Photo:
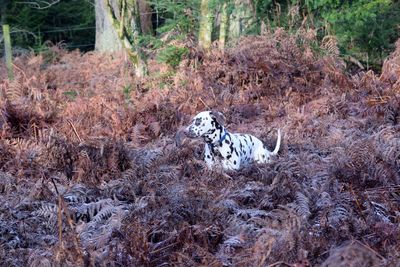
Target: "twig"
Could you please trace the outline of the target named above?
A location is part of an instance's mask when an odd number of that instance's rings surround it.
[[[55,0],[43,1],[37,0],[35,1],[18,1],[17,4],[25,4],[29,5],[33,8],[41,10],[44,9],[48,8],[60,2],[60,0]]]
[[[210,87],[214,100],[215,103],[216,101],[216,96],[214,92],[213,87]]]
[[[79,244],[79,239],[78,235],[77,235],[72,221],[68,210],[66,206],[65,208],[65,203],[63,199],[61,198],[62,207],[67,219],[67,222],[69,226],[73,232],[74,233],[73,238],[74,244],[76,248],[77,253],[80,261],[80,264],[83,264],[84,260],[83,259],[83,253]]]
[[[276,266],[282,264],[286,265],[287,266],[294,266],[291,264],[287,263],[283,261],[279,261],[279,262],[274,263],[267,266],[267,267],[271,267]]]
[[[58,228],[59,231],[58,231],[60,246],[61,251],[63,249],[62,232],[62,213],[61,208],[62,210],[61,201],[61,197],[59,194],[58,199],[58,210],[57,214]]]
[[[363,214],[362,211],[361,205],[360,204],[358,200],[358,198],[353,189],[351,185],[350,186],[350,191],[353,196],[354,196],[356,204],[357,207],[361,216],[365,223],[367,223],[366,219]]]
[[[150,254],[155,254],[159,252],[174,246],[178,244],[179,243],[175,242],[173,243],[172,243],[166,246],[156,250],[150,252]]]
[[[73,121],[68,120],[68,122],[71,126],[77,138],[79,139],[80,143],[82,143],[82,140],[77,132],[76,128],[75,127],[72,122]]]
[[[114,109],[113,109],[108,105],[106,103],[105,104],[103,100],[101,103],[102,107],[103,106],[109,110],[113,112],[114,112]]]
[[[205,107],[209,110],[211,109],[202,99],[200,96],[199,99]]]
[[[58,196],[60,195],[57,187],[55,182],[53,178],[51,178],[51,180],[55,188],[55,190]]]
[[[380,260],[385,260],[386,262],[386,259],[376,251],[369,246],[365,244],[358,240],[355,240],[351,242],[357,243],[365,248],[369,250],[379,257],[380,258],[382,259]]]

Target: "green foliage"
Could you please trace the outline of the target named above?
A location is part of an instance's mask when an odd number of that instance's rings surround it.
[[[327,35],[334,35],[337,37],[342,54],[346,55],[350,55],[362,61],[369,60],[376,64],[381,64],[383,58],[387,56],[393,49],[395,41],[400,37],[399,27],[400,23],[400,2],[395,0],[354,0],[350,1],[344,0],[294,0],[290,1],[284,0],[259,0],[254,2],[257,14],[258,24],[262,21],[273,28],[278,27],[283,27],[290,30],[296,31],[301,25],[316,28],[320,37]]]
[[[157,57],[157,61],[163,63],[165,63],[169,65],[174,68],[176,68],[179,64],[183,58],[183,57],[187,55],[189,51],[186,47],[178,47],[173,45],[169,45],[158,53]]]
[[[158,38],[154,36],[150,35],[140,35],[139,38],[138,43],[140,47],[147,47],[153,49],[157,49],[161,48],[164,44],[164,42]]]
[[[399,38],[400,12],[400,4],[398,1],[384,0],[358,0],[358,1],[338,3],[337,1],[329,1],[325,0],[325,2],[332,2],[329,10],[325,5],[322,17],[331,25],[333,32],[338,38],[340,44],[345,53],[357,55],[361,53],[368,53],[372,59],[378,61],[382,59],[382,56],[387,56],[395,41]]]
[[[5,14],[2,20],[6,23],[10,24],[11,28],[22,30],[32,34],[25,34],[21,32],[17,32],[12,35],[13,45],[25,48],[32,47],[35,51],[39,51],[44,48],[42,44],[48,40],[54,43],[64,42],[68,48],[74,49],[79,48],[85,51],[92,49],[94,47],[95,35],[95,16],[93,3],[91,1],[73,0],[62,0],[57,4],[45,9],[36,9],[22,1],[9,1],[5,7]]]
[[[134,87],[130,84],[128,85],[123,87],[123,92],[125,99],[129,99],[130,97],[130,93],[132,92],[133,88]]]
[[[72,90],[73,91],[66,91],[62,93],[71,100],[75,100],[75,99],[78,95],[78,93],[77,92]]]
[[[177,1],[171,0],[151,0],[150,3],[154,6],[157,11],[159,16],[162,18],[160,23],[157,27],[156,31],[160,34],[166,33],[172,31],[176,31],[183,34],[187,34],[191,33],[196,32],[198,28],[199,6],[200,1],[198,0]]]

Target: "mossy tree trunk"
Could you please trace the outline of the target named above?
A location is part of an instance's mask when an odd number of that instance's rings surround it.
[[[14,78],[13,72],[12,55],[12,49],[11,45],[10,32],[9,25],[5,24],[2,25],[3,30],[4,46],[5,50],[5,54],[6,64],[8,75],[9,80],[12,81]]]
[[[96,0],[95,4],[96,20],[96,35],[95,50],[103,52],[109,52],[120,51],[122,48],[122,44],[118,41],[118,36],[117,32],[112,23],[110,16],[107,16],[107,5],[106,1],[102,0]]]
[[[227,2],[224,2],[221,7],[220,22],[219,41],[219,46],[220,50],[224,50],[227,38],[227,30],[229,22],[228,7],[228,6]]]
[[[248,33],[250,29],[254,24],[256,20],[255,16],[255,12],[253,2],[249,0],[234,0],[233,3],[234,7],[231,12],[229,16],[229,40],[234,41],[244,34]]]
[[[96,48],[100,51],[114,51],[124,49],[127,51],[130,59],[135,68],[136,76],[141,77],[147,75],[147,67],[145,57],[141,51],[138,43],[138,39],[141,33],[139,7],[138,0],[96,0]],[[104,31],[101,33],[97,34],[97,31]],[[102,28],[99,26],[105,26]]]
[[[210,7],[210,1],[212,0],[201,0],[200,11],[200,15],[199,36],[198,38],[199,42],[199,46],[205,50],[209,50],[211,46],[212,24],[213,26],[213,13]]]

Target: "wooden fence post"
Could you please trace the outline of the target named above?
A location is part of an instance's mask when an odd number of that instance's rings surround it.
[[[8,72],[8,77],[10,81],[14,79],[13,72],[12,57],[11,44],[11,40],[10,36],[9,25],[5,24],[4,23],[3,28],[4,44],[5,52],[6,64]]]

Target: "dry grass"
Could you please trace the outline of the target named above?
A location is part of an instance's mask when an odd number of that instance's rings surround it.
[[[385,63],[380,77],[370,71],[351,76],[344,73],[344,63],[335,55],[332,43],[323,55],[314,53],[314,32],[300,31],[294,35],[279,30],[266,36],[244,38],[237,46],[224,54],[216,52],[207,56],[192,49],[190,57],[181,63],[175,76],[156,74],[144,80],[136,81],[123,55],[111,55],[68,53],[56,47],[45,56],[16,58],[16,81],[1,80],[0,153],[0,266],[77,266],[165,266],[169,265],[204,266],[396,266],[400,257],[400,142],[399,59],[400,47]],[[284,145],[279,157],[271,164],[251,166],[238,172],[207,171],[201,159],[202,144],[195,140],[185,140],[180,148],[175,145],[174,135],[196,112],[215,107],[226,114],[229,130],[253,133],[273,147],[277,126],[284,130]],[[5,70],[1,66],[0,77],[5,77]]]

